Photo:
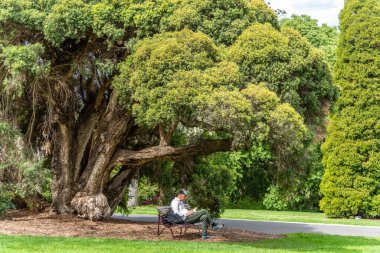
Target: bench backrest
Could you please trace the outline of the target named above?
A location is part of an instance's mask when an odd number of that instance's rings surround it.
[[[171,210],[171,206],[159,206],[155,208],[158,210],[159,216],[164,216]],[[189,204],[185,204],[185,208],[187,209],[191,209],[191,206]]]
[[[157,207],[157,209],[159,213],[160,216],[164,216],[171,210],[171,206],[161,206]]]

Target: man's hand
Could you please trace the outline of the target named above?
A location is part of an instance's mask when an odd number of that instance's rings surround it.
[[[191,210],[189,210],[186,214],[186,216],[189,216],[193,214],[194,212]]]

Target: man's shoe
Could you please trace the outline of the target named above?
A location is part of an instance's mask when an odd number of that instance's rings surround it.
[[[212,225],[212,229],[214,230],[218,230],[224,227],[224,225],[219,223],[215,223]]]
[[[202,239],[206,240],[204,239],[210,239],[212,237],[209,235],[202,235]]]

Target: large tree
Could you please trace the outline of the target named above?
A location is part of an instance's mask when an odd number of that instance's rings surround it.
[[[361,1],[355,0],[345,1],[345,6],[340,15],[340,24],[341,32],[338,46],[337,61],[334,72],[335,81],[341,88],[341,94],[337,102],[328,130],[328,137],[323,147],[325,173],[322,180],[321,189],[324,196],[321,202],[321,208],[328,216],[343,217],[348,217],[356,215],[363,215],[367,217],[380,216],[380,168],[379,164],[380,154],[380,96],[380,17],[380,1],[372,0]]]
[[[229,59],[217,45],[228,46],[253,22],[270,22],[276,30],[276,18],[272,11],[261,1],[239,1],[240,7],[227,11],[236,1],[202,1],[146,1],[106,0],[87,1],[79,0],[6,0],[0,2],[0,46],[2,114],[16,121],[31,142],[37,147],[42,149],[50,159],[53,172],[52,199],[53,210],[58,213],[75,213],[83,217],[96,219],[109,216],[121,200],[131,180],[139,169],[148,163],[163,159],[177,160],[216,152],[250,147],[252,140],[262,131],[273,140],[292,149],[302,144],[306,130],[301,117],[290,105],[277,99],[258,101],[257,95],[268,89],[252,78],[253,85],[242,74],[238,65]],[[191,132],[196,136],[179,146],[172,145],[172,135],[180,131]],[[273,114],[273,120],[259,117],[261,110],[267,116]],[[327,96],[321,95],[317,100],[323,101]],[[260,128],[264,119],[265,128]],[[210,15],[210,6],[214,6]]]

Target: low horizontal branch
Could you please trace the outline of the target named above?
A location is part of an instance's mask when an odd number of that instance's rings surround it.
[[[228,139],[229,140],[219,140],[205,141],[201,143],[196,145],[179,147],[165,146],[157,146],[144,149],[139,151],[123,150],[119,150],[114,156],[111,163],[113,167],[118,164],[125,165],[139,166],[154,160],[163,159],[168,159],[175,160],[182,159],[188,157],[193,157],[201,155],[205,155],[217,152],[229,151],[232,147],[232,140]]]

